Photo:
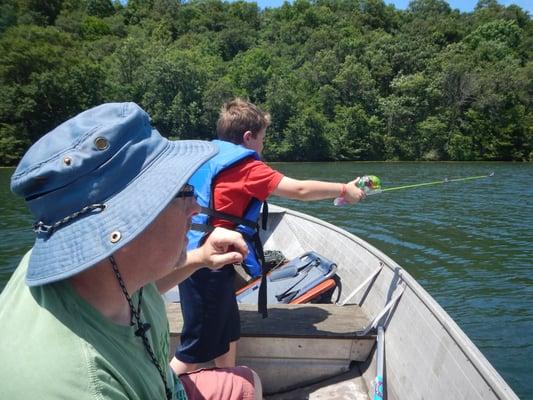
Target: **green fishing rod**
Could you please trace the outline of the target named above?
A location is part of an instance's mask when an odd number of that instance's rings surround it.
[[[472,176],[470,177],[450,179],[446,178],[442,180],[422,183],[398,186],[389,188],[382,189],[380,177],[372,175],[366,175],[360,178],[358,182],[356,183],[357,187],[364,191],[367,196],[373,195],[385,192],[399,190],[442,184],[447,183],[480,179],[494,176],[494,172],[489,173],[491,174],[486,175]],[[339,197],[334,200],[334,205],[339,206],[347,204],[343,197]]]
[[[389,188],[381,189],[381,183],[378,177],[378,185],[372,184],[370,186],[364,185],[369,188],[371,190],[365,191],[367,195],[371,195],[391,191],[412,188],[442,184],[446,183],[464,181],[473,180],[490,177],[494,176],[494,172],[487,175],[473,176],[469,177],[461,178],[450,179],[446,178],[442,180],[430,182],[415,184],[406,185],[394,187]],[[373,177],[372,175],[368,178]]]

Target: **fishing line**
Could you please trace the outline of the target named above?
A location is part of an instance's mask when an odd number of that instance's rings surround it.
[[[448,178],[438,181],[429,182],[416,184],[404,185],[390,188],[369,190],[366,194],[369,195],[379,194],[379,193],[397,190],[427,186],[442,184],[453,182],[465,181],[486,178],[494,176],[494,172],[489,173],[491,174],[486,175],[474,176],[462,178],[448,179]]]

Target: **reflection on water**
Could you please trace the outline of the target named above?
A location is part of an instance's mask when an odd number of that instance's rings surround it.
[[[342,227],[366,240],[384,252],[414,276],[451,316],[479,348],[521,398],[533,398],[533,383],[527,366],[533,354],[533,229],[533,165],[505,163],[278,163],[273,166],[293,178],[347,181],[358,175],[371,174],[381,177],[384,188],[409,184],[487,174],[494,170],[495,176],[491,178],[395,191],[372,196],[355,207],[333,207],[331,200],[306,203],[273,198],[272,202],[307,213]],[[0,169],[0,287],[34,239],[31,229],[32,220],[22,202],[9,193],[8,184],[12,170]]]

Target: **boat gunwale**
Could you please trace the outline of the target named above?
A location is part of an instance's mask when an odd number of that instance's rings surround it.
[[[369,243],[355,235],[326,221],[304,213],[269,203],[269,214],[283,213],[309,221],[325,227],[334,231],[355,242],[373,255],[384,264],[393,273],[397,273],[404,283],[411,291],[427,308],[453,340],[461,351],[494,393],[500,398],[515,399],[519,399],[513,390],[483,354],[451,317],[425,289],[402,267],[384,253]]]

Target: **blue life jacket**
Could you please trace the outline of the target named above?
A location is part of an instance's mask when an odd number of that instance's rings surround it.
[[[194,185],[198,203],[202,208],[201,212],[193,217],[191,229],[188,234],[188,250],[194,249],[203,244],[208,233],[214,229],[211,224],[212,217],[229,221],[235,224],[235,230],[242,234],[247,244],[249,252],[243,264],[248,273],[254,278],[262,275],[262,267],[263,251],[258,232],[258,222],[263,202],[253,198],[248,205],[242,218],[213,210],[213,182],[221,172],[247,157],[259,159],[259,155],[254,151],[227,141],[215,140],[211,142],[219,147],[219,153],[202,165],[192,176],[189,180],[189,184]]]

